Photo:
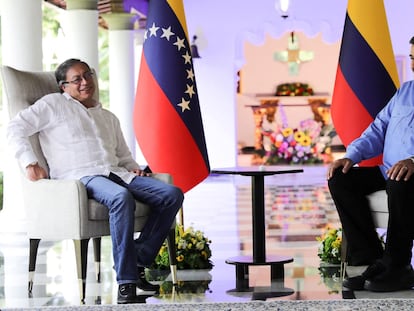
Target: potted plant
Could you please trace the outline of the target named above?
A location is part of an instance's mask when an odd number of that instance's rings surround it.
[[[210,269],[214,266],[210,259],[212,254],[210,247],[211,241],[206,237],[202,231],[196,230],[191,226],[187,227],[186,229],[181,225],[176,225],[176,248],[177,268],[178,270],[191,269]],[[167,243],[164,243],[155,259],[154,263],[147,270],[147,274],[150,279],[159,280],[168,275],[170,267],[168,249]]]
[[[316,239],[320,242],[318,249],[318,257],[325,263],[338,265],[341,261],[341,255],[342,233],[342,228],[335,228],[327,227],[326,232],[321,236]]]

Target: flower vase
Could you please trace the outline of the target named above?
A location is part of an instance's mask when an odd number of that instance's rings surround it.
[[[334,264],[322,261],[318,269],[322,281],[328,288],[330,290],[329,293],[339,293],[342,287],[341,274],[341,269],[340,264]]]
[[[163,281],[169,276],[170,272],[170,270],[164,269],[145,269],[145,274],[148,281]]]

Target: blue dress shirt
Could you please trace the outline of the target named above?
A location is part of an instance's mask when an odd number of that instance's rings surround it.
[[[385,178],[387,178],[385,172],[398,161],[414,156],[414,81],[409,81],[404,83],[387,104],[378,114],[375,119],[361,135],[361,136],[353,141],[347,148],[345,157],[350,159],[356,164],[363,160],[372,158],[383,153],[383,164],[379,166]]]

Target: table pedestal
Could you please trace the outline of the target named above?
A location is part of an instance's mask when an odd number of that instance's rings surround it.
[[[252,189],[252,222],[253,256],[238,256],[227,259],[226,263],[235,265],[236,273],[236,290],[241,291],[249,291],[249,266],[255,266],[270,265],[271,269],[271,275],[270,277],[271,283],[277,282],[284,283],[284,264],[287,263],[293,262],[293,258],[282,256],[266,256],[265,220],[264,183],[264,176],[268,173],[267,172],[251,175]]]
[[[264,177],[267,176],[280,174],[299,173],[303,172],[303,169],[297,169],[277,167],[263,169],[252,167],[248,168],[236,167],[237,168],[215,169],[211,173],[222,174],[235,174],[251,177],[252,193],[252,232],[253,256],[238,256],[227,259],[226,263],[235,265],[236,273],[236,291],[250,291],[249,282],[249,266],[258,266],[269,265],[271,269],[270,279],[272,284],[271,289],[272,291],[267,293],[268,297],[281,294],[286,296],[286,291],[273,292],[276,282],[279,286],[284,284],[284,264],[293,262],[293,258],[282,256],[266,256],[265,216],[264,183]]]
[[[238,256],[229,258],[225,261],[227,264],[231,264],[235,265],[236,273],[236,290],[241,292],[246,291],[250,291],[249,280],[249,266],[255,266],[270,265],[271,271],[270,275],[271,287],[277,284],[277,286],[283,288],[284,286],[284,264],[293,262],[293,258],[289,257],[281,256],[267,256],[266,261],[262,263],[259,262],[255,262],[252,256]]]

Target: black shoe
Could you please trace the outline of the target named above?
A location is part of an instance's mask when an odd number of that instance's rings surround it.
[[[408,265],[403,267],[390,267],[384,272],[371,279],[366,281],[364,288],[367,290],[375,292],[390,292],[410,289],[414,287],[414,271],[411,265]]]
[[[156,284],[153,284],[147,281],[145,275],[145,271],[143,267],[138,267],[138,277],[137,284],[136,284],[138,288],[144,291],[148,291],[157,293],[158,295],[160,288],[160,286]]]
[[[349,289],[354,290],[362,290],[364,289],[364,285],[366,281],[380,274],[386,270],[386,268],[380,261],[376,261],[376,262],[372,264],[360,275],[354,277],[346,278],[343,282],[343,286]]]
[[[118,294],[118,298],[117,300],[118,304],[142,303],[146,303],[146,297],[142,296],[138,296],[136,293],[136,284],[130,283],[126,283],[128,284],[123,284],[119,285]]]

